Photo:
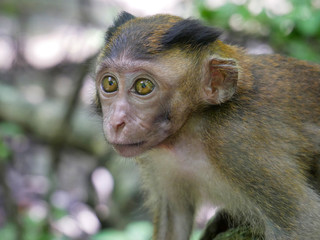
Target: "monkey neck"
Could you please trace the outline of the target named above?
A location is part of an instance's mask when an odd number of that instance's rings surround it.
[[[205,121],[203,118],[199,117],[200,115],[196,113],[191,113],[188,118],[188,119],[182,126],[179,130],[172,135],[171,135],[160,144],[159,144],[158,148],[173,151],[175,151],[175,149],[183,149],[185,148],[180,146],[188,146],[192,148],[196,145],[201,142],[200,130],[200,126],[202,126],[202,122]]]

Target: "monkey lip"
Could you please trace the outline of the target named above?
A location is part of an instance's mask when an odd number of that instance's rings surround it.
[[[144,148],[142,147],[146,142],[144,141],[139,141],[141,142],[131,143],[110,143],[117,152],[124,157],[134,157],[138,155],[138,154],[142,152],[140,151]]]
[[[142,142],[130,143],[110,143],[115,147],[138,147],[144,144],[146,142],[144,141],[140,141]]]

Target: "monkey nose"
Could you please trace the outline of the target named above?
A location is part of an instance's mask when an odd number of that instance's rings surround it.
[[[118,133],[122,131],[126,125],[127,119],[128,119],[127,116],[125,109],[124,110],[122,106],[119,107],[119,105],[115,110],[113,114],[112,114],[110,118],[109,123],[112,129],[115,133]]]

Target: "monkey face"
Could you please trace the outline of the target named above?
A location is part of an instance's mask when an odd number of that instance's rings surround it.
[[[112,59],[106,60],[98,67],[97,72],[96,86],[102,110],[104,134],[107,140],[119,154],[125,157],[134,157],[152,148],[162,144],[166,139],[177,131],[183,124],[189,111],[185,102],[184,94],[179,90],[179,86],[187,69],[175,69],[172,64],[164,59],[158,60],[156,65],[149,61],[135,61],[123,58],[121,59]]]

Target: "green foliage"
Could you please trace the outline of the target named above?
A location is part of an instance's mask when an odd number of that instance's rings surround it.
[[[237,228],[232,228],[225,232],[221,233],[216,237],[215,236],[215,240],[235,240],[233,239],[242,240],[260,240],[262,239],[258,236],[255,236],[250,230],[249,228],[245,227],[239,227]]]
[[[16,238],[16,234],[15,227],[13,224],[9,223],[7,223],[7,224],[0,228],[0,234],[1,238],[8,240],[14,240]]]
[[[142,221],[140,222],[134,222],[128,225],[124,231],[112,230],[104,230],[92,237],[92,240],[144,240],[149,240],[152,235],[152,225],[148,222]]]
[[[203,231],[197,230],[195,230],[192,235],[190,239],[191,240],[199,240],[201,236],[202,232]]]
[[[12,152],[10,148],[6,142],[3,140],[6,138],[14,138],[20,136],[22,132],[21,128],[17,125],[12,123],[6,122],[0,122],[0,164],[3,163],[5,163],[10,157],[12,153]]]
[[[5,163],[10,157],[12,153],[10,148],[6,142],[4,140],[5,138],[12,137],[16,137],[16,136],[21,134],[21,130],[18,125],[6,122],[2,122],[1,124],[0,122],[0,164],[3,163]]]
[[[91,240],[150,240],[152,235],[153,228],[151,223],[150,222],[142,221],[137,221],[139,222],[134,222],[128,225],[123,231],[111,229],[103,230],[101,231],[97,234],[92,237]],[[196,230],[193,234],[190,240],[197,240],[199,239],[201,235],[201,231]]]
[[[14,137],[18,135],[21,135],[23,131],[22,130],[18,125],[13,123],[7,122],[0,122],[0,136],[3,137]]]
[[[219,8],[211,9],[205,0],[197,0],[196,6],[201,17],[211,24],[226,29],[231,29],[235,31],[242,31],[255,37],[268,38],[266,39],[272,46],[276,52],[280,52],[298,58],[311,61],[320,62],[320,8],[317,8],[312,4],[313,0],[307,0],[303,1],[297,0],[288,0],[291,5],[291,10],[284,14],[276,14],[265,7],[259,12],[255,13],[249,10],[249,5],[251,1],[245,1],[243,5],[238,5],[228,2]],[[241,26],[237,29],[229,23],[236,17],[235,23]]]
[[[23,226],[24,231],[23,236],[23,240],[67,240],[69,239],[63,236],[57,236],[52,233],[47,231],[43,231],[44,227],[45,221],[35,221],[27,216],[22,214],[18,216],[22,218],[21,219]],[[10,240],[16,240],[17,238],[17,231],[19,231],[16,226],[12,223],[8,222],[8,223],[0,228],[0,233],[1,239]]]
[[[42,232],[44,221],[38,222],[39,221],[35,221],[27,216],[26,216],[24,217],[23,218],[23,226],[25,230],[24,239],[27,240],[42,240],[46,239],[50,240],[52,239],[52,235],[48,232]]]
[[[2,162],[6,162],[4,161],[9,158],[11,154],[11,152],[7,144],[0,139],[0,163]]]
[[[0,12],[1,12],[8,15],[15,16],[19,13],[18,10],[17,4],[14,2],[6,1],[2,1],[4,2],[0,3]]]

